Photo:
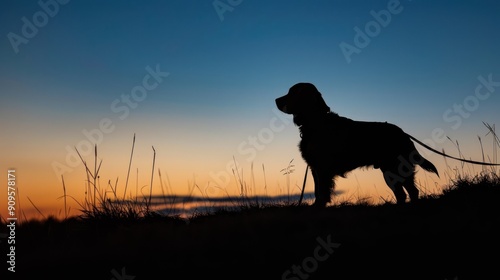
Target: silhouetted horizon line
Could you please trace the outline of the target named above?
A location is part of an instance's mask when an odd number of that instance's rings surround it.
[[[246,202],[251,202],[266,203],[299,200],[300,198],[300,194],[286,194],[282,195],[256,195],[250,196],[240,195],[236,195],[220,197],[210,197],[198,195],[153,195],[150,197],[146,195],[134,198],[135,199],[124,199],[111,200],[112,203],[143,203],[147,200],[152,205],[170,205],[184,203],[211,203]],[[314,198],[314,192],[305,192],[302,199],[309,199]]]

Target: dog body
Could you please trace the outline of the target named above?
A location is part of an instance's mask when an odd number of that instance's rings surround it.
[[[341,116],[331,111],[314,85],[307,83],[298,83],[290,88],[289,92],[285,95],[276,99],[276,105],[282,112],[294,115],[294,122],[299,128],[302,138],[299,144],[299,148],[302,156],[311,169],[315,186],[315,205],[324,207],[331,199],[335,177],[340,176],[345,177],[348,172],[360,167],[371,167],[380,169],[388,186],[392,189],[398,203],[404,203],[407,197],[404,188],[412,201],[417,200],[419,192],[415,184],[415,166],[420,165],[423,169],[438,174],[437,170],[434,165],[419,154],[409,136],[396,125],[385,122],[376,122],[356,121]]]

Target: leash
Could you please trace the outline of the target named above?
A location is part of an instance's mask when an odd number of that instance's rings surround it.
[[[482,165],[495,166],[500,166],[500,164],[490,163],[476,161],[459,158],[446,154],[437,150],[436,150],[420,141],[414,137],[408,134],[406,135],[414,141],[426,148],[440,155],[450,158],[460,161],[469,163],[474,164]]]

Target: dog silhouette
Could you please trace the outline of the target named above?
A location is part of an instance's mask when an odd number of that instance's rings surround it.
[[[299,149],[304,160],[310,167],[314,181],[315,206],[324,207],[330,202],[336,176],[345,177],[348,172],[360,167],[371,167],[381,170],[385,181],[394,193],[397,203],[405,203],[408,194],[411,202],[418,200],[419,192],[415,182],[416,165],[439,176],[438,172],[435,166],[417,151],[410,135],[394,124],[383,122],[356,121],[339,115],[331,111],[315,86],[310,83],[297,83],[290,88],[287,94],[275,100],[278,109],[284,113],[293,115],[293,121],[299,128],[301,137]]]

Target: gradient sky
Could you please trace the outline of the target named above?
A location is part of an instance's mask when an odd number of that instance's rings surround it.
[[[129,182],[129,194],[135,195],[136,186],[148,194],[154,155],[155,162],[154,193],[160,192],[158,168],[172,193],[216,196],[239,192],[231,166],[237,161],[242,179],[254,193],[280,194],[300,191],[305,165],[297,149],[300,134],[289,118],[276,110],[274,99],[286,93],[294,83],[307,81],[315,84],[332,110],[351,119],[392,122],[418,138],[457,157],[459,151],[447,137],[457,142],[464,157],[482,161],[480,136],[487,161],[494,161],[493,141],[483,122],[493,125],[500,123],[500,22],[498,1],[238,1],[68,1],[42,0],[38,1],[5,1],[0,12],[0,92],[2,99],[0,106],[0,169],[6,182],[8,168],[16,168],[21,207],[27,213],[32,213],[30,200],[47,215],[61,212],[63,190],[61,176],[65,179],[66,193],[81,202],[85,189],[85,169],[75,155],[74,147],[78,147],[85,160],[93,169],[93,145],[98,143],[98,156],[101,161],[100,188],[118,180],[118,192],[123,194],[134,132],[136,139]],[[338,189],[352,195],[393,198],[378,171],[358,170],[337,181]],[[421,171],[417,177],[425,190],[440,189],[456,167],[459,172],[477,172],[482,169],[444,158],[418,149],[441,170],[441,179]],[[6,191],[1,191],[0,215],[7,217]],[[295,171],[287,177],[281,171],[291,160]],[[312,180],[309,176],[307,190],[312,191]]]

